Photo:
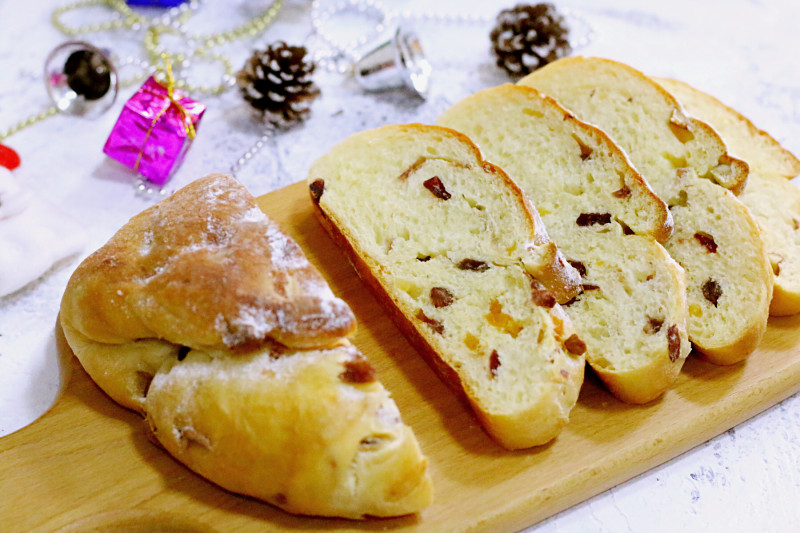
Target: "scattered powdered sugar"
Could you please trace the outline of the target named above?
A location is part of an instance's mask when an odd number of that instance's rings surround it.
[[[273,267],[284,270],[298,270],[307,268],[310,264],[296,243],[290,238],[282,232],[277,224],[268,220],[267,227],[265,233],[269,243]]]
[[[238,219],[242,222],[268,222],[267,216],[258,207],[254,207],[249,209]]]
[[[282,310],[275,311],[270,309],[260,308],[249,306],[240,306],[238,315],[228,322],[220,313],[215,320],[215,329],[222,335],[223,341],[227,346],[235,346],[253,339],[265,339],[283,320],[284,314]]]

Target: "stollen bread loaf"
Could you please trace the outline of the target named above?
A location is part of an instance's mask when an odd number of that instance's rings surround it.
[[[541,221],[523,193],[502,170],[483,160],[477,148],[465,136],[445,128],[413,124],[380,128],[351,135],[316,161],[309,171],[310,193],[322,223],[349,256],[359,274],[371,288],[408,339],[451,386],[463,394],[490,436],[509,450],[549,443],[567,422],[583,380],[585,346],[556,300],[569,300],[577,294],[581,278],[548,238]]]
[[[536,198],[535,205],[555,243],[582,275],[584,293],[564,307],[587,346],[587,361],[615,396],[630,403],[645,403],[662,395],[674,382],[691,347],[686,333],[686,288],[683,270],[657,241],[669,238],[673,221],[667,206],[628,163],[626,155],[600,130],[577,120],[555,101],[531,88],[506,84],[474,94],[451,107],[439,117],[438,123],[468,135],[479,147],[486,158],[501,166],[526,193]]]
[[[673,235],[665,242],[666,249],[686,271],[689,339],[714,364],[733,364],[746,358],[758,345],[766,329],[774,278],[756,222],[745,206],[730,191],[739,192],[746,182],[747,164],[730,156],[721,138],[709,125],[686,116],[677,101],[661,87],[640,72],[626,65],[606,59],[573,57],[554,62],[522,79],[519,84],[533,87],[553,97],[582,120],[600,127],[625,151],[636,168],[660,197],[669,205],[675,223]]]
[[[115,401],[144,415],[155,438],[168,451],[195,472],[231,491],[259,498],[293,513],[354,518],[415,513],[431,503],[432,491],[425,460],[410,428],[402,423],[397,408],[365,357],[346,339],[356,325],[347,303],[336,297],[293,240],[259,210],[249,192],[229,175],[213,174],[196,181],[131,219],[118,233],[80,265],[70,279],[61,303],[60,322],[69,344],[91,378]]]
[[[747,188],[738,197],[750,211],[759,224],[761,233],[775,277],[773,295],[770,305],[770,315],[782,316],[800,313],[800,189],[788,180],[800,174],[800,160],[782,146],[770,135],[756,127],[750,120],[710,95],[677,80],[656,78],[657,82],[679,100],[689,114],[711,125],[723,137],[731,152],[748,163],[750,170]]]

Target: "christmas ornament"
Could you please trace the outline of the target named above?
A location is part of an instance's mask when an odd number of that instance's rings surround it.
[[[311,79],[315,64],[307,60],[307,49],[301,46],[290,46],[281,41],[269,46],[263,51],[255,51],[236,75],[236,82],[245,100],[255,109],[260,112],[265,121],[279,127],[287,127],[299,122],[308,117],[310,103],[321,93]]]
[[[17,168],[20,164],[20,158],[18,154],[11,148],[7,146],[0,144],[0,167],[4,167],[9,170],[13,170]]]
[[[98,116],[107,110],[116,100],[119,87],[116,70],[107,53],[86,42],[71,41],[62,44],[51,51],[45,63],[45,81],[49,96],[58,111],[69,114],[83,116]]]
[[[355,64],[354,68],[355,78],[362,87],[369,91],[378,91],[405,87],[421,98],[426,100],[429,90],[432,67],[426,59],[419,38],[415,33],[403,30],[399,26],[388,39],[376,45],[362,56]]]
[[[164,85],[151,76],[125,105],[103,149],[108,156],[131,168],[156,185],[163,185],[179,167],[196,134],[196,131],[206,106],[189,98],[176,88],[171,66],[167,61]]]
[[[328,70],[352,75],[365,91],[378,91],[403,88],[423,99],[427,98],[430,83],[431,65],[426,59],[421,43],[416,33],[397,23],[395,19],[412,19],[409,13],[397,14],[387,10],[374,0],[347,0],[324,7],[319,0],[313,0],[311,18],[316,37],[323,42],[327,50],[316,52],[315,62]],[[353,11],[363,17],[374,19],[375,23],[371,30],[344,42],[326,29],[336,17]],[[448,17],[450,22],[468,20],[464,17]]]
[[[511,9],[502,10],[497,17],[495,26],[490,35],[497,64],[513,76],[523,76],[550,62],[569,55],[572,49],[569,39],[569,31],[564,18],[550,2],[531,5],[520,4]]]

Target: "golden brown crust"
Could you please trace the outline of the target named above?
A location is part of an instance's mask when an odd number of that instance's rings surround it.
[[[355,325],[354,317],[344,302],[333,297],[320,275],[304,257],[299,247],[281,233],[277,225],[260,213],[251,195],[229,175],[214,174],[197,180],[174,195],[136,216],[101,248],[82,263],[71,278],[62,302],[61,318],[88,338],[100,342],[114,344],[149,338],[160,339],[179,345],[201,348],[219,348],[257,343],[269,338],[288,346],[305,348],[330,345],[352,332]]]

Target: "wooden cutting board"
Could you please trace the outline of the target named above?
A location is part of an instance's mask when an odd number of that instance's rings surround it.
[[[260,198],[260,206],[291,235],[356,314],[360,328],[354,342],[377,367],[380,378],[393,395],[406,422],[413,428],[429,460],[436,491],[436,503],[418,516],[360,522],[291,516],[266,504],[226,492],[188,470],[148,440],[141,417],[114,404],[88,378],[59,336],[59,348],[66,384],[54,407],[37,422],[0,440],[0,529],[7,531],[104,531],[238,531],[293,530],[514,531],[532,524],[649,469],[705,441],[800,390],[800,317],[772,319],[764,342],[745,364],[719,368],[690,355],[677,386],[662,399],[643,407],[628,406],[615,400],[589,375],[569,426],[553,444],[525,451],[507,452],[487,437],[468,408],[449,391],[398,332],[355,274],[348,262],[314,218],[305,185],[300,182]]]

